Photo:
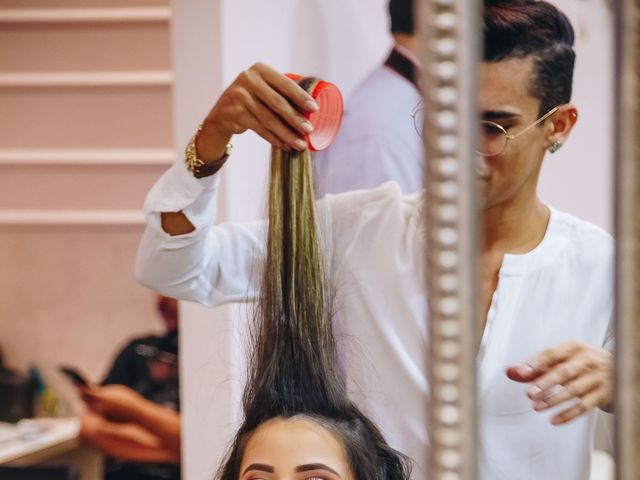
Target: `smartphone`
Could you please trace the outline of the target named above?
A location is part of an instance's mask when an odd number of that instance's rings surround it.
[[[89,383],[83,375],[78,372],[75,368],[67,366],[60,366],[59,370],[69,378],[73,383],[77,387],[89,387]]]

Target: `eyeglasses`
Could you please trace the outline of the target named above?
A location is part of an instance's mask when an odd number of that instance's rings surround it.
[[[487,157],[499,155],[506,149],[508,142],[520,136],[545,120],[556,112],[560,106],[556,106],[532,123],[516,134],[509,135],[503,126],[491,121],[483,120],[479,121],[479,146],[475,153]],[[422,136],[422,132],[424,117],[424,106],[420,102],[412,111],[410,115],[413,120],[414,127],[418,135]]]

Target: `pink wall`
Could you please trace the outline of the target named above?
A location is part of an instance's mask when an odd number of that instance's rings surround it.
[[[95,381],[103,376],[113,356],[128,338],[162,328],[154,306],[154,295],[137,284],[133,276],[135,250],[142,231],[142,202],[150,185],[173,158],[171,99],[172,91],[169,26],[171,12],[167,0],[94,0],[18,1],[0,0],[0,266],[0,343],[10,364],[22,368],[36,363],[63,397],[73,400],[73,392],[55,369],[60,362],[76,365]]]

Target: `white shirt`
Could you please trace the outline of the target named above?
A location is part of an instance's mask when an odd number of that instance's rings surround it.
[[[548,229],[540,245],[525,255],[506,255],[499,276],[499,283],[478,361],[481,444],[481,476],[482,480],[545,479],[584,480],[588,474],[595,410],[562,427],[549,425],[550,413],[535,413],[524,393],[526,385],[511,382],[505,375],[505,367],[525,361],[542,350],[573,338],[599,347],[610,341],[613,304],[613,238],[593,225],[552,209]],[[391,445],[415,459],[414,479],[423,479],[428,445],[424,411],[428,391],[426,377],[427,308],[423,272],[425,244],[421,207],[424,194],[402,195],[396,183],[389,182],[374,190],[328,196],[318,204],[332,279],[338,289],[340,349],[348,356],[350,391],[355,401],[379,425]],[[217,178],[194,179],[179,162],[166,172],[149,193],[145,206],[148,224],[137,257],[137,277],[143,284],[167,295],[212,306],[228,302],[250,301],[256,297],[258,264],[264,252],[264,222],[213,225]],[[190,234],[171,237],[160,228],[159,212],[183,210],[197,229]]]
[[[398,182],[403,193],[419,192],[423,187],[424,157],[422,140],[414,127],[411,113],[421,100],[419,91],[412,83],[388,67],[380,66],[365,78],[346,102],[342,125],[334,142],[328,149],[317,153],[315,163],[315,176],[319,198],[326,193],[340,193],[353,190],[374,188],[387,181]],[[406,49],[402,49],[403,54],[407,56]]]

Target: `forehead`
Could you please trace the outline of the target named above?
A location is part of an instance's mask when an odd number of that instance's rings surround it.
[[[496,62],[484,62],[480,63],[479,80],[479,111],[496,110],[517,110],[522,113],[530,108],[537,109],[540,100],[531,96],[529,90],[533,69],[533,61],[532,57],[505,60]]]
[[[243,455],[241,471],[251,464],[257,463],[271,465],[275,467],[276,472],[291,472],[299,465],[322,463],[339,472],[343,478],[348,478],[348,469],[346,457],[342,444],[327,429],[308,419],[283,419],[277,418],[264,423],[257,429],[248,442]]]

